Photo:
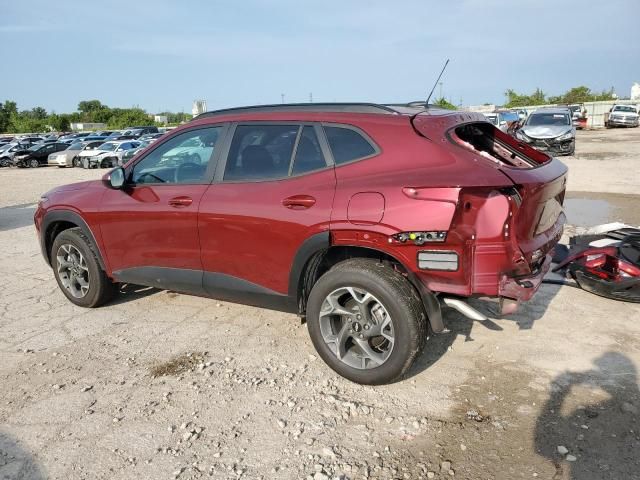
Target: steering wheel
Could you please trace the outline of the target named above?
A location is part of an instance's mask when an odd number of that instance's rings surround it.
[[[203,166],[199,164],[191,162],[186,162],[180,164],[175,170],[174,179],[175,183],[180,183],[180,180],[186,175],[189,179],[189,173],[193,173],[197,175],[194,176],[200,176],[201,172],[202,172]]]

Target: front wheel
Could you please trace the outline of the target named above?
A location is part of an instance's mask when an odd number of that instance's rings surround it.
[[[29,163],[29,166],[32,168],[38,168],[40,165],[39,161],[36,159],[31,159]]]
[[[424,345],[427,335],[427,319],[418,293],[404,276],[389,266],[370,259],[350,259],[337,264],[317,281],[310,294],[307,304],[307,324],[311,339],[318,353],[328,365],[340,375],[354,382],[364,384],[386,384],[397,380],[405,374]]]
[[[106,275],[100,266],[90,240],[85,235],[79,227],[62,231],[55,239],[51,251],[51,262],[56,280],[61,290],[68,299],[76,305],[90,308],[99,306],[109,300],[116,292],[115,286]]]

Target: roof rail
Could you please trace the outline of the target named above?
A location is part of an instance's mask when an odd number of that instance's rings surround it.
[[[327,112],[352,113],[400,114],[401,113],[391,107],[379,104],[369,103],[294,103],[290,104],[283,104],[261,105],[250,106],[231,108],[205,112],[195,117],[194,120],[198,119],[231,114],[255,113],[268,112],[287,112],[291,111],[302,112]]]

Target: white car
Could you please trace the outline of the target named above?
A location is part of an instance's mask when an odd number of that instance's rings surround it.
[[[123,140],[121,141],[113,141],[105,142],[96,149],[88,151],[83,151],[78,154],[79,163],[84,168],[107,168],[122,165],[122,158],[124,153],[129,150],[139,146],[140,142],[133,140]]]
[[[101,141],[90,141],[88,142],[76,142],[71,144],[67,149],[60,152],[53,153],[48,156],[48,165],[63,167],[77,167],[81,166],[77,156],[84,151],[94,151],[105,142]]]
[[[639,127],[639,122],[638,107],[634,105],[614,105],[611,110],[606,125],[607,128],[617,126]]]

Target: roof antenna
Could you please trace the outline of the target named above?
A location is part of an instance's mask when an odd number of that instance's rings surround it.
[[[447,59],[435,83],[434,84],[432,89],[425,103],[425,108],[428,109],[429,105],[429,101],[434,92],[434,91],[444,72],[449,62],[449,59]]]

